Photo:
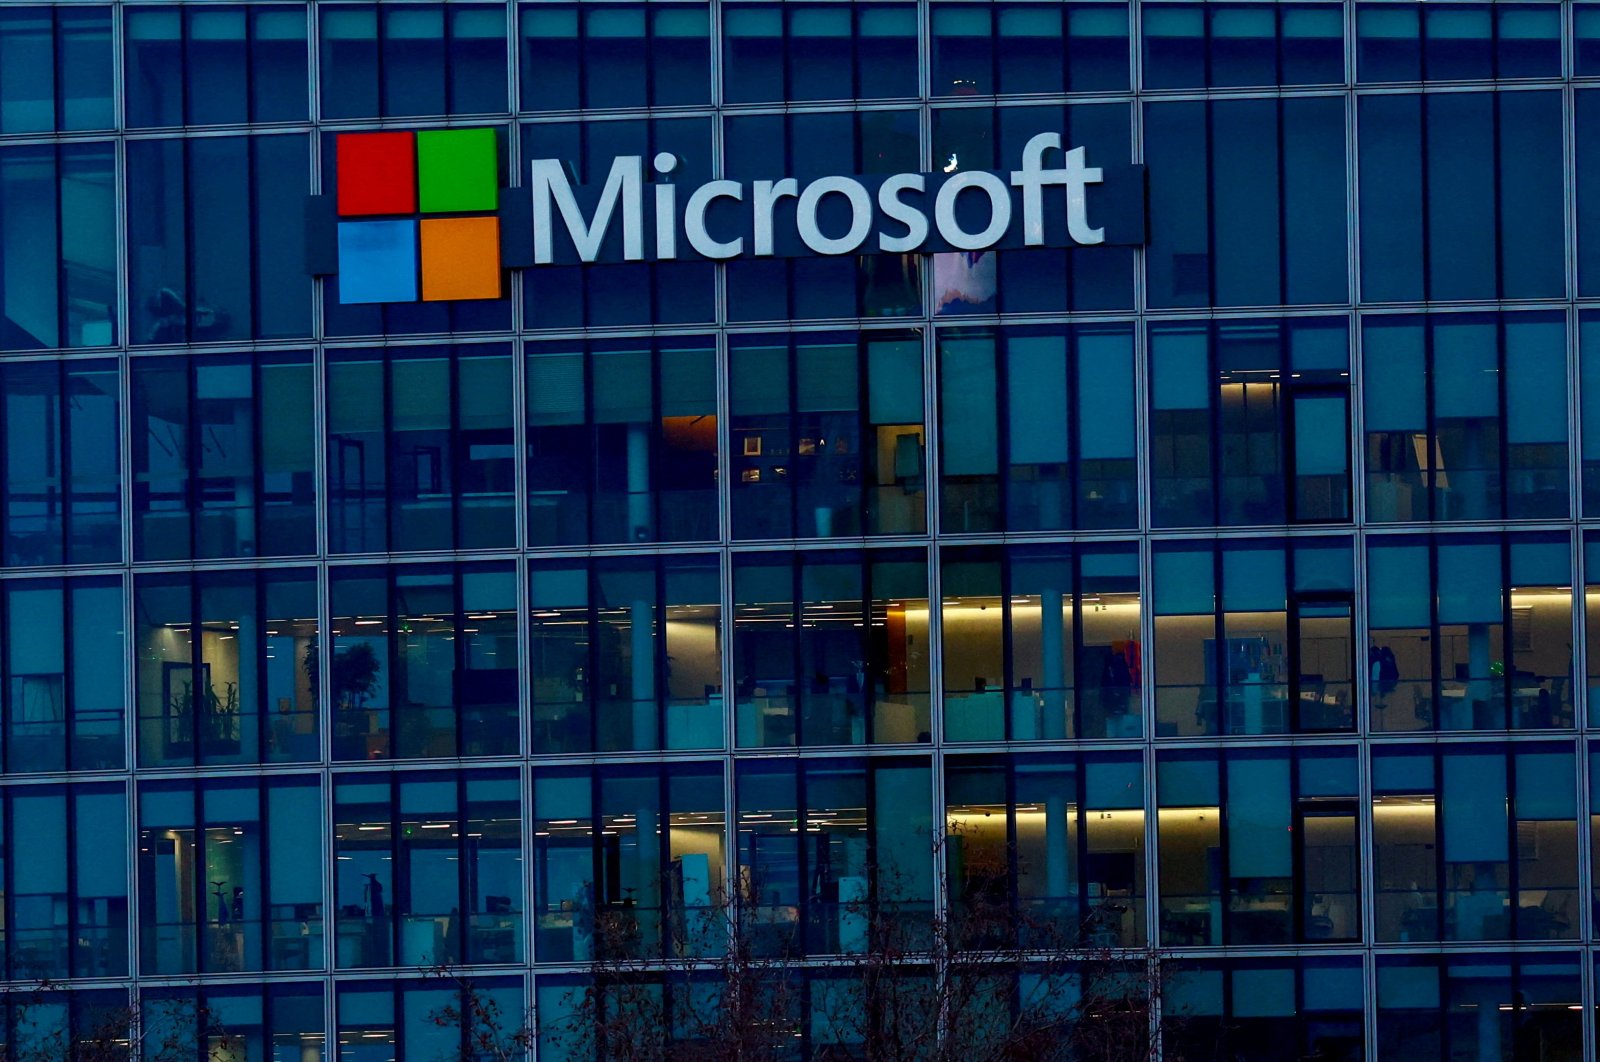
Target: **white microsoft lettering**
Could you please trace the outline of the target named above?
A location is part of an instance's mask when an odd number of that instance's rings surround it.
[[[797,227],[801,240],[811,249],[826,255],[850,254],[857,250],[866,239],[872,224],[872,201],[865,187],[858,182],[847,177],[826,177],[811,182],[800,195],[798,204]],[[843,195],[851,207],[851,224],[846,234],[838,238],[829,238],[823,235],[818,224],[817,213],[822,197],[830,193]]]
[[[922,175],[906,173],[892,176],[880,186],[878,194],[879,207],[888,218],[905,226],[908,232],[902,238],[880,233],[879,242],[880,250],[889,253],[909,253],[926,242],[929,230],[926,214],[898,198],[902,191],[925,192],[927,179]]]
[[[680,210],[677,186],[667,181],[652,184],[654,256],[665,261],[678,258],[678,225],[695,254],[718,261],[750,253],[759,258],[778,254],[775,215],[782,200],[794,199],[794,235],[812,253],[827,255],[859,254],[876,231],[876,251],[905,254],[925,248],[934,232],[939,238],[931,250],[947,247],[970,251],[992,248],[1005,239],[1013,220],[1012,187],[1020,190],[1023,246],[1041,246],[1047,242],[1044,188],[1062,188],[1067,239],[1077,245],[1092,246],[1105,242],[1105,228],[1090,224],[1087,188],[1104,182],[1104,170],[1088,166],[1085,147],[1063,150],[1059,133],[1039,133],[1023,146],[1020,168],[1006,175],[974,170],[933,176],[932,225],[923,204],[929,193],[930,175],[904,172],[881,179],[828,176],[802,184],[793,177],[745,183],[726,179],[709,181],[690,191]],[[616,213],[621,213],[623,261],[644,259],[644,157],[617,156],[598,195],[588,193],[592,208],[588,218],[559,159],[533,160],[531,181],[534,264],[554,263],[557,216],[581,262],[598,261]],[[652,170],[663,177],[677,170],[679,159],[667,151],[652,158]],[[987,199],[987,211],[956,208],[964,192],[978,202]],[[830,196],[836,200],[828,224],[837,231],[825,233],[819,216]],[[1049,152],[1061,152],[1061,165],[1047,168],[1044,160]],[[742,205],[737,208],[717,205],[723,201]]]
[[[597,257],[619,198],[622,202],[624,253],[625,260],[642,260],[642,157],[622,156],[614,160],[592,221],[586,225],[562,163],[553,159],[532,161],[531,185],[536,264],[553,262],[551,202],[553,198],[581,259],[590,263]]]

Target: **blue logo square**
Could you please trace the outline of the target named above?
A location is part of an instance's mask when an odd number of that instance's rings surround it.
[[[418,261],[417,222],[413,219],[338,223],[338,267],[339,301],[344,304],[378,303],[414,301],[418,298]]]

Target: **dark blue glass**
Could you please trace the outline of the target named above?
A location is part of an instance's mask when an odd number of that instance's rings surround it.
[[[710,101],[710,66],[709,12],[700,4],[575,6],[539,3],[524,5],[520,13],[523,110],[551,110],[576,108],[665,106],[703,104]],[[731,25],[740,20],[730,12]]]
[[[109,9],[99,6],[53,8],[16,7],[0,10],[0,47],[8,57],[0,72],[0,134],[101,129],[113,127],[111,80],[113,68]]]
[[[447,48],[444,8],[435,5],[385,6],[377,9],[380,31],[380,63],[378,69],[382,115],[435,115],[449,112],[446,64],[454,57]]]
[[[1206,5],[1210,36],[1211,85],[1218,87],[1274,84],[1277,80],[1277,13],[1274,5],[1224,5]]]
[[[315,577],[309,569],[275,569],[268,572],[208,572],[192,577],[149,576],[136,581],[135,651],[140,661],[137,669],[138,757],[144,767],[315,760],[317,756]],[[216,513],[201,513],[202,522],[216,522]]]
[[[917,95],[918,59],[916,9],[910,4],[857,4],[856,10],[856,90],[861,98],[903,98]]]
[[[300,554],[315,552],[312,485],[311,365],[308,355],[287,353],[252,359],[240,356],[191,359],[166,357],[136,360],[132,380],[134,435],[135,554],[144,559]]]
[[[503,345],[450,348],[422,347],[341,352],[328,367],[329,417],[330,549],[338,553],[510,546],[513,535],[509,478],[513,460],[510,433],[510,362]]]
[[[1205,87],[1207,79],[1205,8],[1194,4],[1153,4],[1143,11],[1141,32],[1143,48],[1143,86],[1148,89]]]
[[[1292,964],[1281,960],[1233,960],[1214,962],[1178,962],[1171,964],[1166,991],[1170,999],[1162,1025],[1163,1049],[1185,1053],[1217,1050],[1248,1055],[1255,1045],[1271,1043],[1310,1057],[1347,1059],[1360,1052],[1363,1035],[1363,992],[1365,980],[1360,964],[1347,957],[1296,959]],[[1325,817],[1315,814],[1316,800],[1305,800],[1306,818],[1321,818],[1316,827],[1327,836],[1343,830],[1345,823],[1332,811]],[[1342,853],[1307,853],[1308,860],[1329,856],[1329,862],[1340,862]]]
[[[509,111],[506,67],[506,13],[503,7],[482,5],[450,5],[446,10],[448,45],[447,114],[500,114]]]
[[[1216,101],[1210,105],[1211,130],[1211,193],[1214,302],[1223,305],[1266,305],[1279,301],[1282,271],[1282,245],[1277,108],[1274,100]]]
[[[377,117],[380,113],[378,79],[379,66],[378,23],[375,9],[365,5],[331,5],[319,12],[320,44],[319,80],[322,118]]]
[[[582,66],[578,26],[578,12],[576,6],[552,4],[525,5],[518,15],[521,39],[520,57],[521,75],[520,79],[521,109],[530,111],[576,109],[581,102],[580,83]]]
[[[584,106],[594,108],[613,108],[643,105],[647,99],[648,49],[645,6],[640,4],[579,7],[584,39]]]
[[[1342,303],[1349,298],[1347,231],[1349,213],[1345,179],[1344,100],[1338,96],[1285,100],[1282,120],[1284,257],[1283,298],[1287,304]]]
[[[188,8],[156,7],[133,10],[124,21],[125,60],[127,68],[125,105],[130,126],[139,127],[305,120],[307,113],[306,13],[302,6]]]
[[[320,968],[321,872],[320,785],[315,777],[286,776],[270,780],[223,780],[145,783],[139,790],[140,847],[137,859],[140,888],[141,969],[148,973],[219,972]],[[187,889],[203,871],[205,889]]]
[[[1360,169],[1361,298],[1365,301],[1395,301],[1420,300],[1423,296],[1423,229],[1425,217],[1422,182],[1422,102],[1419,96],[1376,95],[1360,97],[1357,105]]]
[[[995,93],[994,56],[995,40],[992,27],[993,9],[989,4],[941,4],[933,7],[931,22],[931,91],[936,96],[958,96],[989,95]]]
[[[1561,73],[1561,7],[1551,4],[1534,5],[1500,5],[1495,7],[1496,21],[1496,77],[1502,79],[1559,77]]]
[[[901,3],[843,4],[784,6],[765,4],[728,5],[722,17],[724,98],[729,102],[904,97],[916,95],[916,14],[913,5]]]
[[[0,133],[51,131],[57,123],[54,84],[55,53],[52,8],[18,8],[0,9],[0,41],[8,58],[0,70]]]
[[[336,5],[320,12],[322,108],[323,117],[361,117],[501,113],[507,111],[505,9],[480,4],[440,5],[425,4],[400,6]]]
[[[997,332],[984,329],[941,329],[939,343],[940,370],[941,525],[951,532],[1123,527],[1133,519],[1133,366],[1131,333],[1117,326],[1072,329],[1041,326]]]
[[[1600,293],[1600,94],[1590,91],[1574,93],[1576,135],[1574,143],[1576,177],[1575,186],[1578,207],[1576,229],[1579,292],[1586,296]]]
[[[195,139],[187,143],[186,205],[189,224],[189,315],[192,338],[212,339],[246,338],[252,334],[251,262],[247,251],[251,243],[251,211],[246,196],[251,174],[249,141],[242,137]]]
[[[1005,94],[1059,93],[1066,87],[1063,19],[1070,17],[1070,9],[1017,4],[998,6],[995,15],[995,45],[998,74],[998,91]]]
[[[1424,41],[1423,62],[1426,80],[1461,80],[1490,78],[1494,76],[1494,52],[1493,9],[1491,5],[1429,5],[1422,8]]]
[[[782,9],[769,5],[730,5],[723,12],[723,43],[724,97],[727,102],[736,103],[781,100],[785,94],[783,19]]]
[[[535,867],[534,902],[538,910],[573,911],[572,919],[540,919],[536,931],[536,958],[542,962],[584,961],[593,946],[588,927],[611,911],[629,907],[627,939],[616,946],[615,953],[632,958],[659,958],[667,947],[680,954],[704,954],[712,945],[701,933],[674,944],[673,925],[697,924],[708,901],[710,868],[723,858],[726,813],[721,766],[713,764],[607,766],[593,771],[543,769],[534,776],[531,814],[536,824],[532,862]],[[591,868],[618,844],[637,856],[611,874],[595,876]],[[676,867],[671,874],[657,873],[656,867]],[[567,830],[568,824],[583,824],[583,831]]]
[[[1589,77],[1600,74],[1600,6],[1592,4],[1573,4],[1573,28],[1574,76]]]
[[[129,12],[124,21],[125,73],[125,109],[130,127],[182,125],[183,121],[184,81],[173,73],[184,69],[182,9],[154,7]]]
[[[130,218],[132,327],[136,343],[166,343],[237,338],[302,335],[309,332],[311,281],[303,272],[284,269],[303,257],[301,225],[254,225],[260,209],[282,210],[307,187],[306,137],[292,135],[254,138],[236,137],[142,141],[128,152]],[[173,187],[187,190],[187,199],[171,195]]]
[[[4,792],[7,858],[3,874],[10,912],[4,939],[8,976],[53,978],[127,976],[128,890],[127,886],[126,793],[118,786],[36,786],[12,788]]]
[[[797,101],[847,98],[852,91],[853,81],[851,60],[853,39],[852,13],[849,5],[807,5],[787,6],[787,33],[790,68],[787,99]]]
[[[1495,294],[1495,231],[1483,221],[1495,215],[1494,139],[1494,96],[1479,94],[1444,94],[1424,97],[1426,170],[1424,190],[1428,208],[1426,237],[1429,297],[1439,299],[1490,298]]]
[[[1151,305],[1179,306],[1341,302],[1347,297],[1343,281],[1345,197],[1338,174],[1343,168],[1343,106],[1338,98],[1288,98],[1274,101],[1238,100],[1147,104],[1145,150],[1150,177],[1150,235],[1147,262]]]
[[[305,121],[308,113],[306,15],[303,7],[292,5],[284,7],[262,6],[249,8],[250,32],[251,122]]]
[[[1409,5],[1393,4],[1365,4],[1357,8],[1357,80],[1364,82],[1409,82],[1422,80],[1421,9]]]
[[[29,580],[5,584],[3,608],[9,646],[6,660],[5,743],[8,771],[21,772],[120,768],[123,762],[122,735],[126,715],[119,673],[102,665],[107,653],[124,651],[121,582],[104,578],[73,580]]]
[[[1152,389],[1152,442],[1155,522],[1161,526],[1245,525],[1349,520],[1350,513],[1348,466],[1349,343],[1343,317],[1218,322],[1209,330],[1194,323],[1165,323],[1151,328],[1149,342]]]
[[[57,146],[20,146],[0,149],[0,303],[0,349],[110,346],[114,341],[114,295],[118,274],[115,240],[114,157],[109,143],[76,143]],[[40,268],[41,261],[51,262],[54,268]]]
[[[736,538],[830,537],[913,532],[925,524],[922,411],[909,396],[923,383],[920,345],[910,336],[892,332],[807,333],[789,345],[780,336],[741,336],[734,360],[732,416],[740,455],[733,507]],[[893,453],[893,461],[877,460],[869,455]]]
[[[714,490],[716,458],[714,365],[708,340],[683,337],[654,344],[623,340],[589,345],[557,343],[528,347],[530,539],[539,544],[715,539]]]
[[[1085,4],[1070,6],[1068,10],[1067,74],[1069,90],[1074,91],[1126,90],[1129,86],[1128,10],[1125,6],[1114,4]]]
[[[1501,295],[1507,298],[1558,298],[1567,291],[1563,257],[1553,244],[1561,241],[1564,228],[1560,179],[1562,148],[1560,95],[1554,92],[1497,94],[1496,101],[1499,136],[1499,170],[1500,222],[1499,231]]]
[[[1381,1058],[1398,1051],[1430,1056],[1446,1043],[1471,1051],[1492,1052],[1500,1041],[1493,1029],[1478,1027],[1454,1017],[1472,1007],[1512,1007],[1510,1013],[1518,1015],[1504,1035],[1537,1038],[1552,1051],[1570,1055],[1581,1051],[1582,1034],[1569,1001],[1580,997],[1581,964],[1576,953],[1556,952],[1538,958],[1490,953],[1481,957],[1445,959],[1401,956],[1383,959],[1378,965],[1379,1007],[1376,1022],[1376,1042]]]
[[[706,104],[710,101],[710,39],[709,12],[706,7],[683,5],[651,9],[649,57],[651,61],[651,101],[658,106]]]
[[[1341,84],[1345,82],[1344,31],[1344,13],[1338,6],[1285,4],[1279,6],[1280,58],[1280,78],[1283,84]]]
[[[1152,223],[1145,257],[1151,304],[1159,306],[1200,306],[1209,302],[1211,265],[1206,204],[1211,201],[1206,161],[1206,105],[1200,101],[1147,105],[1145,125],[1145,162],[1149,169],[1149,213]]]
[[[186,24],[184,60],[187,106],[186,123],[200,125],[242,121],[249,115],[247,75],[248,68],[247,25],[245,9],[224,7],[185,10]],[[171,77],[170,69],[157,76]]]

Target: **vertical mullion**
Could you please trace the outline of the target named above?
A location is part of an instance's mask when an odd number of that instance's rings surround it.
[[[271,583],[268,571],[256,569],[252,583],[252,604],[256,633],[254,644],[247,650],[255,656],[257,674],[255,696],[256,736],[254,762],[264,764],[271,761],[269,739],[270,735],[267,686],[269,672],[267,661],[269,611],[266,605],[267,591]],[[241,655],[247,651],[242,642],[242,623],[239,650]],[[241,718],[241,740],[243,737],[243,722]],[[241,713],[245,707],[241,698]],[[263,875],[266,862],[263,858]],[[266,912],[263,904],[263,919]],[[265,811],[263,806],[263,824]]]
[[[384,467],[384,484],[382,494],[382,542],[379,550],[371,550],[366,541],[365,526],[362,531],[362,551],[389,552],[394,551],[396,494],[394,459],[396,454],[394,424],[394,353],[387,348],[376,352],[380,367],[382,414],[384,433],[381,456]],[[391,725],[391,756],[393,744],[394,729]],[[368,489],[363,475],[363,496]],[[393,615],[392,592],[388,605]],[[361,466],[365,469],[364,455]],[[392,577],[389,581],[392,590]]]
[[[1086,736],[1084,722],[1084,708],[1082,699],[1085,677],[1082,673],[1082,665],[1085,661],[1083,631],[1083,574],[1082,569],[1083,549],[1075,544],[1070,547],[1069,587],[1070,601],[1066,602],[1070,609],[1071,623],[1071,657],[1068,663],[1071,668],[1070,687],[1061,690],[1063,701],[1071,705],[1070,718],[1064,732],[1067,740],[1083,740]],[[1096,711],[1104,718],[1106,706],[1099,704]],[[1124,700],[1124,713],[1128,708]]]
[[[1496,544],[1500,562],[1501,611],[1500,660],[1512,663],[1510,669],[1502,668],[1498,706],[1499,724],[1497,729],[1512,731],[1519,729],[1514,713],[1514,701],[1512,695],[1512,679],[1517,659],[1514,652],[1513,613],[1511,597],[1512,577],[1512,544],[1508,535],[1502,531]],[[1511,850],[1515,851],[1514,843]]]
[[[791,622],[793,633],[791,641],[792,673],[795,677],[790,699],[794,747],[803,748],[809,741],[804,726],[805,709],[807,701],[803,668],[803,645],[804,575],[808,554],[801,552],[790,555],[789,565],[792,591]]]
[[[1498,464],[1496,510],[1495,516],[1502,520],[1513,518],[1511,501],[1509,420],[1506,377],[1511,368],[1507,353],[1507,327],[1504,313],[1496,313],[1494,324],[1496,351],[1495,391],[1497,424],[1495,455]],[[1502,586],[1509,587],[1511,583],[1505,582]],[[1506,631],[1509,637],[1509,624]]]
[[[1215,765],[1218,790],[1218,860],[1219,870],[1216,899],[1219,904],[1219,925],[1214,927],[1222,944],[1233,944],[1234,920],[1231,905],[1233,895],[1231,871],[1231,841],[1228,823],[1230,809],[1228,795],[1230,761],[1228,750],[1222,747],[1211,754]],[[1231,1006],[1225,1006],[1224,1014],[1232,1013]]]
[[[1442,698],[1443,680],[1441,674],[1442,663],[1441,638],[1429,637],[1429,651],[1430,661],[1429,695],[1432,706],[1431,730],[1436,733],[1442,730]],[[1439,583],[1438,544],[1436,534],[1426,534],[1429,587],[1429,633],[1440,630],[1440,615],[1437,590]]]
[[[598,750],[600,742],[601,722],[599,715],[599,701],[595,692],[600,688],[600,666],[599,646],[601,639],[601,622],[599,617],[600,588],[598,566],[604,562],[596,557],[582,561],[586,588],[587,660],[587,689],[585,693],[588,730],[586,751],[593,753]]]
[[[273,782],[268,778],[256,778],[253,785],[257,806],[257,843],[260,854],[257,860],[257,881],[252,883],[257,889],[259,900],[259,912],[254,924],[258,934],[257,945],[260,956],[259,969],[265,971],[274,968],[270,960],[272,924],[271,918],[270,833],[271,824],[269,795]],[[247,936],[245,941],[246,953],[242,958],[244,969],[249,969]],[[245,927],[249,926],[241,904],[239,923]]]
[[[195,909],[193,949],[186,957],[194,972],[207,972],[205,960],[209,933],[206,925],[207,903],[206,857],[204,795],[206,783],[203,779],[191,779],[184,783],[188,787],[192,810],[194,879],[192,887],[195,897]],[[198,755],[198,726],[195,726],[196,738],[196,750]],[[194,672],[198,685],[199,671]]]
[[[180,355],[187,394],[184,425],[185,471],[183,483],[184,501],[188,539],[187,559],[199,558],[201,535],[201,494],[200,483],[203,460],[202,434],[204,421],[199,415],[198,384],[199,367],[193,355]],[[198,628],[190,632],[196,636],[195,647],[199,651]]]
[[[1222,443],[1224,425],[1223,420],[1221,381],[1221,362],[1216,321],[1206,321],[1203,326],[1205,330],[1206,370],[1206,412],[1207,434],[1206,445],[1209,459],[1210,481],[1210,519],[1212,526],[1222,526],[1226,502],[1226,490],[1223,466],[1224,450]],[[1219,567],[1216,582],[1219,607],[1221,587]],[[1207,113],[1209,134],[1209,103]],[[1215,261],[1214,253],[1209,260]]]
[[[871,633],[871,622],[873,597],[874,552],[862,549],[858,555],[858,584],[860,588],[858,601],[862,618],[861,634],[857,643],[861,658],[865,662],[864,677],[864,687],[861,693],[861,702],[863,745],[871,745],[875,737],[873,722],[876,705],[874,686],[871,676],[879,661],[873,658],[873,641]],[[802,618],[801,625],[796,629],[804,630]],[[850,744],[854,744],[852,732]]]
[[[1063,328],[1067,408],[1064,412],[1067,426],[1066,482],[1064,488],[1067,492],[1064,509],[1066,516],[1065,529],[1076,531],[1082,529],[1084,524],[1081,501],[1082,479],[1083,474],[1081,384],[1079,376],[1081,364],[1078,348],[1079,330],[1070,325]],[[1059,532],[1064,528],[1047,528]]]
[[[666,635],[668,604],[666,570],[666,559],[658,555],[647,558],[650,568],[654,600],[652,604],[650,640],[652,652],[654,743],[653,750],[659,752],[668,749],[667,705],[669,700],[668,679],[670,668]],[[638,700],[639,692],[634,690],[634,699]]]
[[[4,953],[0,960],[8,979],[15,975],[18,964],[16,960],[17,951],[16,928],[19,924],[16,917],[16,890],[15,885],[17,854],[13,809],[13,789],[0,790],[0,822],[3,826],[3,837],[0,837],[6,857],[0,882],[4,887],[4,896],[0,898],[0,906],[5,918],[5,927],[0,931],[4,937]],[[6,1006],[5,1011],[10,1015],[14,1008]]]
[[[647,533],[648,541],[663,542],[668,539],[662,513],[662,482],[665,448],[662,436],[664,430],[662,364],[663,352],[659,339],[651,338],[648,342],[648,370],[650,374],[650,399],[652,418],[647,434],[650,450],[646,457],[649,491],[644,505],[650,524]],[[638,541],[636,537],[629,535],[632,541]]]
[[[1434,890],[1435,910],[1433,933],[1435,948],[1445,941],[1445,920],[1446,864],[1444,844],[1446,817],[1449,810],[1442,796],[1443,770],[1443,750],[1436,744],[1429,755],[1432,769],[1432,787],[1436,810],[1434,828],[1435,841],[1434,856],[1436,881]]]
[[[1211,690],[1216,707],[1213,736],[1224,737],[1230,736],[1231,721],[1227,701],[1231,686],[1228,671],[1228,653],[1225,598],[1223,542],[1212,542],[1207,547],[1211,557],[1214,601],[1211,619],[1214,645],[1212,659],[1215,675]]]
[[[467,721],[463,706],[461,693],[466,677],[468,654],[465,636],[468,610],[464,593],[463,564],[459,561],[443,566],[450,573],[451,585],[452,618],[455,634],[452,644],[453,672],[451,701],[456,757],[467,756]],[[460,839],[467,839],[464,827]]]
[[[265,483],[263,433],[264,409],[262,401],[263,363],[261,354],[250,354],[247,366],[251,382],[250,408],[251,438],[249,442],[251,463],[252,502],[250,520],[253,538],[252,556],[260,557],[277,551],[268,549],[264,534],[266,504],[264,500]],[[261,714],[261,727],[265,736],[265,711]],[[262,604],[258,598],[258,616]],[[265,640],[260,641],[264,652]],[[257,748],[265,748],[264,743]]]
[[[1522,939],[1520,931],[1522,920],[1518,903],[1520,888],[1520,861],[1518,857],[1517,829],[1518,813],[1516,794],[1516,770],[1517,766],[1516,745],[1508,743],[1500,750],[1504,758],[1508,813],[1505,827],[1507,844],[1508,931],[1512,940]]]
[[[1288,154],[1285,144],[1285,112],[1289,104],[1284,98],[1274,101],[1273,111],[1276,157],[1276,221],[1278,228],[1277,260],[1278,264],[1278,300],[1280,304],[1289,304],[1289,253],[1288,238],[1287,179],[1286,175]],[[1281,60],[1282,38],[1279,34],[1275,55],[1280,67],[1279,79],[1281,84]],[[1282,9],[1280,5],[1274,5],[1280,18]],[[1281,386],[1278,394],[1284,394]],[[1281,377],[1286,381],[1290,377]]]
[[[1308,939],[1306,926],[1307,892],[1304,869],[1305,843],[1305,817],[1302,811],[1300,791],[1300,756],[1295,748],[1280,749],[1287,762],[1289,774],[1288,807],[1291,826],[1290,835],[1290,861],[1291,903],[1290,920],[1292,936],[1291,944],[1298,944]],[[1296,993],[1299,997],[1299,979],[1297,975]],[[1294,698],[1294,689],[1289,694]]]
[[[474,855],[468,824],[470,813],[469,806],[468,779],[474,772],[457,770],[450,773],[455,776],[456,806],[453,816],[457,834],[456,843],[457,869],[458,952],[445,961],[460,965],[469,965],[477,961],[472,925],[473,915],[470,887],[475,868],[468,865]],[[467,1000],[462,999],[459,1034],[466,1049],[473,1016]]]
[[[6,680],[0,683],[0,724],[3,728],[0,741],[0,770],[7,771],[15,770],[12,742],[15,706],[13,702],[11,677],[13,673],[10,613],[10,600],[15,583],[0,584],[0,673]],[[63,761],[70,770],[74,765],[70,759],[72,710],[70,657],[63,652],[63,700],[67,707],[66,732],[64,736]],[[67,601],[68,592],[65,580],[52,580],[61,583],[63,626],[64,630],[70,630],[71,617]],[[16,924],[8,920],[7,925]]]
[[[1014,643],[1012,593],[1012,552],[1009,547],[1002,545],[992,547],[999,575],[1000,611],[1002,622],[1002,639],[1001,682],[1003,693],[1001,709],[1002,738],[1013,741],[1016,735],[1012,707],[1016,680],[1014,664]],[[1041,594],[1041,640],[1042,644],[1042,613],[1045,603]],[[1047,655],[1050,651],[1049,647],[1041,644],[1041,651]],[[1051,695],[1046,691],[1046,704]],[[1042,733],[1035,733],[1034,737],[1043,737]]]
[[[189,657],[191,672],[191,708],[189,718],[189,735],[191,748],[190,761],[182,766],[197,768],[203,764],[201,729],[199,724],[201,687],[204,675],[203,641],[201,631],[203,619],[200,584],[204,574],[190,571],[183,576],[188,593],[189,607]],[[163,730],[165,730],[165,721],[163,716]]]
[[[75,628],[75,607],[73,589],[78,583],[72,580],[54,580],[58,585],[61,598],[62,627],[60,631],[62,655],[62,690],[66,713],[62,761],[69,770],[79,767],[75,739],[78,723],[76,702],[75,649],[72,633]],[[10,654],[10,596],[7,592],[0,595],[0,635],[5,638],[6,649],[3,664],[3,674],[9,678],[13,672]],[[3,718],[8,731],[11,725],[14,705],[10,690],[10,683],[6,682]],[[9,740],[0,742],[6,757],[5,768],[11,769]]]
[[[451,550],[459,552],[462,548],[463,529],[467,521],[465,506],[462,471],[466,462],[463,453],[464,444],[460,413],[461,405],[461,386],[460,375],[461,347],[450,346],[445,354],[447,389],[445,400],[447,405],[449,490]],[[458,647],[461,640],[458,635],[457,641]]]
[[[77,897],[77,867],[76,852],[77,830],[76,797],[80,787],[61,785],[65,830],[64,847],[66,910],[65,915],[70,941],[76,942],[78,938],[79,912]],[[66,958],[66,973],[69,978],[77,973],[76,947],[69,946]]]

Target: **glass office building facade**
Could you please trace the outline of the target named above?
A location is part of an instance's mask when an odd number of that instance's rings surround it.
[[[1099,944],[1162,949],[1187,1037],[1241,1029],[1246,1058],[1595,1058],[1600,814],[1600,3],[753,1],[0,3],[0,976],[65,982],[52,1022],[125,1001],[201,1000],[255,1058],[421,1059],[439,1054],[442,988],[419,968],[460,963],[511,1013],[559,1000],[592,957],[596,910],[636,910],[642,959],[684,951],[672,919],[733,890],[820,960],[860,948],[846,902],[875,888],[869,867],[897,870],[876,900],[915,911],[963,894],[967,866],[1004,865],[1019,905],[1097,924]],[[530,159],[557,157],[594,182],[618,155],[674,152],[680,181],[1009,168],[1037,132],[1149,170],[1147,246],[545,267],[510,272],[499,300],[352,306],[304,268],[303,199],[333,187],[338,132],[493,127],[505,186],[521,188]],[[827,1031],[801,1015],[796,1049],[822,1047]]]

